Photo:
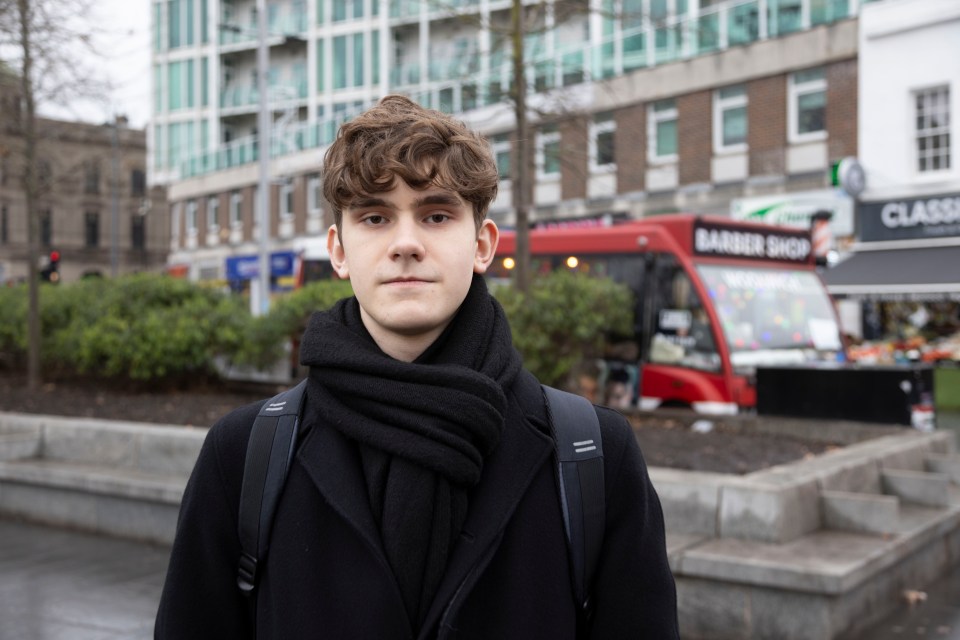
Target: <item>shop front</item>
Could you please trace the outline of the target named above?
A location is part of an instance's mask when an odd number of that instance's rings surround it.
[[[249,293],[250,282],[259,276],[259,256],[253,254],[227,257],[225,267],[227,281],[232,291],[236,293]],[[295,268],[296,254],[292,251],[278,251],[270,254],[270,284],[272,293],[292,290],[295,286]]]
[[[960,192],[932,196],[860,202],[857,213],[857,241],[850,256],[822,274],[828,290],[836,300],[844,331],[854,339],[849,355],[856,360],[881,363],[926,361],[947,364],[960,362]]]

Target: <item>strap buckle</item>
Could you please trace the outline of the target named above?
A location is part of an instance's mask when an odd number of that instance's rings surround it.
[[[254,590],[256,583],[257,559],[246,552],[242,552],[239,560],[237,582],[239,588],[243,593],[248,594]]]

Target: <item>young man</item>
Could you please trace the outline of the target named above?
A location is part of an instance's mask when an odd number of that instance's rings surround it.
[[[573,591],[550,425],[540,384],[523,368],[502,309],[488,293],[482,276],[494,258],[499,230],[484,216],[497,191],[498,173],[488,146],[460,122],[392,95],[341,129],[324,162],[324,192],[337,221],[327,234],[331,259],[338,276],[350,279],[355,295],[312,317],[302,342],[301,361],[310,368],[299,443],[273,522],[269,553],[259,573],[256,600],[248,600],[235,585],[239,555],[237,517],[247,440],[260,403],[233,411],[210,430],[186,490],[154,635],[161,639],[453,639],[575,639],[579,609]],[[599,408],[605,465],[606,527],[592,592],[591,639],[677,639],[676,588],[666,559],[662,510],[629,425],[619,413]]]

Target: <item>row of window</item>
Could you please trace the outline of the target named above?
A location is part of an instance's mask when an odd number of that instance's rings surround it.
[[[379,33],[374,31],[368,34],[363,32],[336,36],[330,39],[329,52],[322,38],[317,40],[317,53],[316,90],[319,95],[330,89],[336,90],[378,85],[380,81]],[[209,57],[202,57],[163,64],[154,64],[153,70],[154,114],[210,106]],[[249,80],[245,82],[235,77],[229,61],[224,60],[219,107],[226,108],[255,105],[258,98],[257,69],[249,69]],[[306,98],[308,94],[306,63],[300,59],[283,68],[272,67],[268,73],[268,85],[272,91],[282,89],[285,93],[283,97]],[[329,81],[325,61],[328,56],[331,60]],[[369,71],[364,63],[369,59]],[[365,46],[369,38],[370,47]]]
[[[183,47],[187,47],[208,43],[210,30],[209,9],[207,0],[159,0],[153,4],[153,47],[155,51],[173,50]],[[163,25],[167,26],[165,35],[163,31]]]
[[[790,123],[789,140],[794,143],[820,139],[825,135],[826,82],[823,68],[793,73],[790,78],[788,117]],[[747,148],[748,119],[747,115],[748,95],[744,84],[715,90],[713,97],[713,144],[715,153],[745,152]],[[678,158],[678,113],[675,99],[655,101],[647,108],[647,159],[653,163],[675,162]],[[590,168],[594,171],[612,167],[615,163],[615,138],[616,124],[611,113],[594,115],[589,134],[590,146],[589,150]],[[560,135],[555,125],[542,126],[537,136],[537,161],[538,173],[541,177],[559,175],[561,162]],[[509,176],[509,139],[502,135],[494,137],[492,141],[501,177]]]
[[[322,218],[322,184],[319,174],[307,175],[307,218]],[[232,230],[243,229],[243,205],[244,195],[241,190],[235,190],[230,193],[228,201],[227,223]],[[291,220],[294,215],[294,195],[295,187],[292,181],[287,181],[279,187],[278,208],[281,221]],[[197,235],[199,228],[198,218],[199,210],[198,199],[187,200],[184,207],[184,228],[188,236]],[[208,233],[217,233],[220,229],[220,197],[217,195],[206,198],[206,216]],[[253,215],[254,221],[259,220],[259,189],[255,186],[252,191]]]
[[[96,195],[101,194],[101,172],[99,162],[95,161],[83,162],[84,179],[83,184],[83,194]],[[146,192],[146,176],[143,169],[133,169],[130,173],[130,197],[143,197]],[[52,164],[47,160],[41,158],[38,162],[38,181],[42,190],[52,189],[54,185]],[[7,157],[2,157],[0,161],[0,186],[6,186],[9,172]]]
[[[219,39],[222,44],[247,41],[254,39],[258,25],[257,8],[253,5],[249,6],[246,18],[238,14],[233,3],[228,0],[222,3],[222,20],[220,25],[210,25],[208,0],[159,0],[153,4],[153,49],[159,52],[210,43],[210,31],[215,27],[222,32]],[[282,15],[280,3],[268,2],[268,32],[273,33],[301,33],[306,31],[306,0],[294,0]],[[366,18],[363,0],[331,0],[329,10],[329,22],[337,23]],[[328,17],[325,0],[317,0],[317,24],[323,24]],[[379,13],[380,0],[371,0],[370,15],[376,17]],[[166,32],[162,29],[166,24]]]
[[[84,212],[84,246],[88,248],[97,248],[101,246],[100,235],[100,214],[96,212]],[[145,218],[140,215],[132,215],[129,240],[132,249],[143,250],[146,246],[146,237]],[[47,247],[52,246],[53,234],[53,215],[51,210],[47,209],[40,212],[40,241],[42,246]],[[5,245],[10,242],[9,231],[9,214],[8,207],[4,205],[0,209],[0,245]]]

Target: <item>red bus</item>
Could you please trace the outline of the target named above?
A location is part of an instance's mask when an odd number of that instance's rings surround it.
[[[533,273],[564,268],[610,277],[630,288],[634,295],[634,336],[605,357],[599,375],[600,387],[611,394],[599,399],[615,405],[652,409],[662,406],[687,406],[703,413],[728,414],[756,406],[755,367],[843,361],[843,343],[834,306],[816,270],[809,231],[736,221],[721,217],[676,214],[656,216],[606,227],[533,230],[530,234]],[[503,231],[491,277],[509,277],[516,245],[515,232]]]

